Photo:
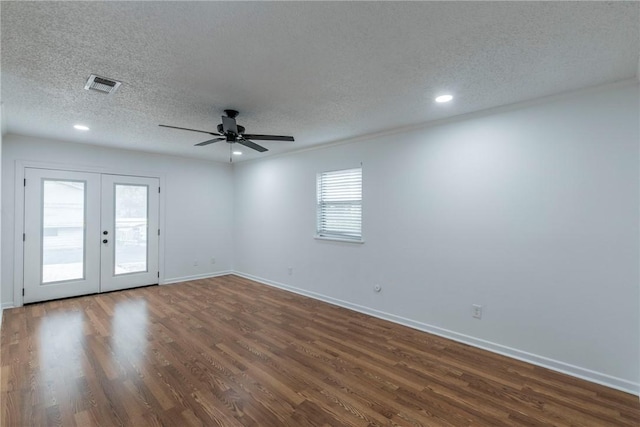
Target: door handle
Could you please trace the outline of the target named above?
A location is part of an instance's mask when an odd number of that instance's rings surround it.
[[[103,241],[101,241],[105,244],[109,242],[108,241],[107,239],[103,239]]]

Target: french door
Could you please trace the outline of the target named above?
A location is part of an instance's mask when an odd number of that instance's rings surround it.
[[[153,178],[30,168],[25,168],[24,292],[24,302],[26,303],[143,286],[158,283],[159,230],[158,226],[159,208],[159,179]]]

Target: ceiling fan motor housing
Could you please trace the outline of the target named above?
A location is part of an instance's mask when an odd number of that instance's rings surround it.
[[[227,135],[224,132],[223,126],[222,124],[218,124],[217,127],[217,131],[222,134],[223,134]],[[243,126],[237,125],[238,133],[238,134],[242,134],[245,132],[245,128]]]

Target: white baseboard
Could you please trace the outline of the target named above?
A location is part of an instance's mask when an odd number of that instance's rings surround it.
[[[4,310],[10,308],[14,308],[14,303],[12,302],[5,302],[0,304],[0,329],[2,325],[3,313]]]
[[[161,285],[171,284],[201,279],[216,277],[225,275],[234,274],[233,271],[227,270],[228,271],[223,271],[211,273],[207,273],[196,275],[179,277],[166,279],[162,281]]]
[[[549,358],[474,337],[413,320],[334,298],[314,292],[305,290],[237,271],[232,273],[239,276],[267,285],[319,300],[378,318],[399,324],[489,351],[559,372],[595,383],[636,395],[640,395],[640,383],[633,382]]]

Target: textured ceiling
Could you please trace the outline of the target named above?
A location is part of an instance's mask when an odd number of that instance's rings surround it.
[[[295,135],[296,142],[262,142],[271,151],[261,154],[243,148],[245,160],[411,124],[421,123],[594,85],[635,77],[638,71],[640,2],[411,2],[1,2],[1,92],[7,132],[217,160],[229,161],[229,145],[223,142],[203,147],[193,147],[209,135],[159,128],[158,123],[214,131],[225,107],[240,110],[239,122],[251,133]],[[85,81],[91,72],[123,81],[122,87],[112,97],[84,90]],[[456,98],[448,105],[434,104],[433,97],[442,93],[452,93]],[[76,123],[88,124],[92,131],[81,133],[71,127]]]

